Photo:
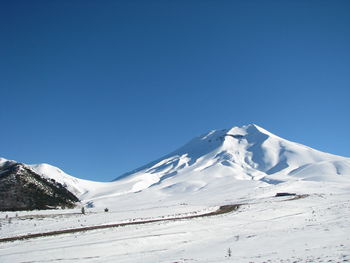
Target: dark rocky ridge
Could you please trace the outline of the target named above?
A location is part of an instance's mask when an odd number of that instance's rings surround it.
[[[59,207],[66,208],[71,208],[75,206],[79,199],[61,184],[52,179],[46,179],[33,171],[21,163],[7,162],[0,169],[0,211],[16,211],[23,210],[46,209],[58,208]]]

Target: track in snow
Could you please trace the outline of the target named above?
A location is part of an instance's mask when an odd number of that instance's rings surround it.
[[[5,238],[0,238],[0,242],[7,242],[14,241],[23,240],[41,237],[52,236],[64,234],[82,232],[86,231],[102,229],[120,227],[131,225],[136,225],[152,223],[158,222],[173,221],[188,219],[211,216],[229,213],[238,210],[242,204],[234,204],[232,205],[227,205],[221,206],[215,211],[203,214],[180,217],[176,217],[161,219],[155,219],[142,221],[130,222],[114,224],[102,225],[78,228],[61,230],[41,233],[30,234],[11,237]]]

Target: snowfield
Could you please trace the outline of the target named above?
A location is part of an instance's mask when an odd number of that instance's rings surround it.
[[[5,212],[0,213],[0,262],[165,262],[169,263],[182,262],[350,262],[350,159],[321,152],[281,138],[253,124],[225,130],[213,131],[194,139],[183,147],[160,159],[124,175],[109,183],[94,182],[75,178],[48,164],[31,165],[27,166],[44,177],[52,178],[63,184],[82,200],[81,205],[85,207],[86,215],[81,214],[81,209]],[[133,222],[122,226],[91,230],[5,242],[1,239],[31,234]],[[238,210],[211,216],[205,215],[217,210],[221,205],[240,205]],[[291,193],[296,195],[276,197],[276,193]],[[8,160],[0,159],[0,166]]]

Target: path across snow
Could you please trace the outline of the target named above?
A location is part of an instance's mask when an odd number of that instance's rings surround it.
[[[347,262],[350,258],[350,201],[349,194],[345,192],[336,194],[321,191],[305,198],[288,201],[292,197],[269,197],[251,200],[235,212],[206,217],[199,216],[190,219],[172,220],[161,220],[144,224],[134,224],[121,227],[106,228],[54,236],[49,236],[31,239],[0,243],[0,262],[4,263],[45,262],[139,262],[151,263],[158,262],[164,263],[184,262],[232,262],[239,263],[252,262],[256,263],[269,262]],[[23,220],[28,226],[39,223],[46,219],[34,218],[30,220]],[[138,216],[147,215],[147,209],[137,211]],[[176,207],[168,207],[169,211],[175,212]],[[3,230],[8,226],[3,223]],[[99,215],[91,213],[92,217]],[[76,215],[80,220],[82,215]],[[227,253],[230,248],[231,256]]]
[[[197,212],[193,212],[192,215],[188,215],[173,217],[164,218],[164,217],[156,219],[142,220],[113,224],[99,225],[84,227],[67,229],[47,232],[15,236],[4,238],[0,238],[0,242],[6,242],[36,238],[42,237],[62,235],[63,234],[69,234],[94,230],[113,228],[133,225],[137,225],[153,223],[169,221],[173,221],[189,219],[212,216],[228,213],[237,210],[242,204],[235,204],[233,205],[227,205],[221,206],[215,211],[202,214],[197,214]]]

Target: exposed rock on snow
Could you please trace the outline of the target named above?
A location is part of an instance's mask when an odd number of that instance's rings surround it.
[[[72,208],[79,199],[59,183],[58,183],[53,179],[46,179],[34,172],[23,164],[11,162],[4,162],[0,168],[0,210],[5,211],[9,210],[14,211],[22,210],[45,209],[50,209],[58,207],[65,207]]]

